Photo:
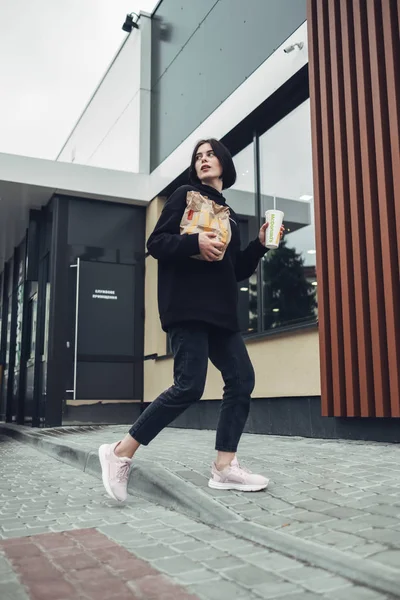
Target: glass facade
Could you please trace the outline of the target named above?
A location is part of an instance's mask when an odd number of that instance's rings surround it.
[[[284,221],[286,229],[285,235],[278,249],[270,251],[261,261],[259,269],[248,281],[239,283],[239,312],[242,331],[250,335],[276,329],[315,322],[317,318],[317,295],[316,266],[311,140],[310,103],[307,99],[233,158],[238,176],[235,186],[225,192],[227,201],[239,216],[243,247],[257,237],[259,229],[265,218],[265,211],[272,208],[281,209],[285,214]]]

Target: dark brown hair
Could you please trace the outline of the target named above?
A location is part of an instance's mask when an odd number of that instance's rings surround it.
[[[215,155],[218,159],[222,168],[222,173],[223,189],[227,189],[234,185],[237,176],[232,157],[229,151],[223,143],[213,138],[199,141],[196,145],[193,152],[190,165],[189,176],[190,181],[195,185],[201,183],[197,175],[195,167],[197,153],[200,146],[204,144],[209,143],[211,146]]]

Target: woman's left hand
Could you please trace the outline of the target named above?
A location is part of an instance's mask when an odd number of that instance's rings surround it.
[[[266,232],[269,226],[269,222],[265,222],[260,229],[259,234],[259,240],[262,245],[265,246]],[[282,239],[285,229],[284,225],[282,225],[280,229],[280,238]]]

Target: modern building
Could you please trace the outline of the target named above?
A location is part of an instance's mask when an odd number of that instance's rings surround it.
[[[226,193],[227,200],[239,215],[243,246],[256,236],[266,209],[274,207],[284,210],[287,233],[279,250],[269,252],[252,278],[239,284],[240,323],[256,372],[256,388],[247,430],[260,433],[400,441],[400,141],[400,0],[251,0],[246,5],[240,0],[161,0],[152,15],[143,14],[113,60],[55,161],[0,154],[0,301],[2,373],[0,419],[44,427],[76,423],[130,423],[172,380],[172,362],[167,337],[160,328],[157,305],[157,263],[145,252],[145,240],[154,227],[167,196],[187,178],[187,169],[194,144],[201,138],[219,137],[231,150],[238,173],[236,185]],[[181,416],[174,426],[214,428],[222,391],[221,375],[210,365],[204,399]]]

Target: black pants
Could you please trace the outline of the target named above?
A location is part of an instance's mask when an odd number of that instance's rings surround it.
[[[173,328],[169,331],[174,360],[174,384],[149,405],[134,424],[128,433],[141,444],[146,445],[163,429],[192,404],[200,400],[203,394],[207,373],[208,357],[221,373],[225,384],[216,437],[216,450],[235,453],[249,413],[251,394],[254,388],[254,371],[241,335],[201,323],[187,323]]]

